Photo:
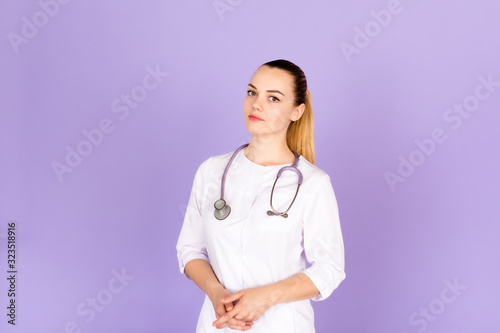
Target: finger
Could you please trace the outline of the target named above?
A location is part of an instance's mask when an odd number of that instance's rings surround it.
[[[225,305],[225,308],[227,312],[231,311],[233,308],[233,304],[232,302],[230,303]]]
[[[239,331],[247,331],[251,329],[253,328],[249,326],[241,327],[234,327],[230,326],[231,329]]]
[[[228,324],[229,326],[240,327],[238,328],[247,327],[247,326],[251,327],[251,325],[249,326],[248,323],[240,320],[237,320],[233,318],[229,320],[224,324]]]
[[[231,319],[227,321],[227,323],[234,324],[239,326],[243,326],[248,325],[253,326],[253,321],[246,321],[233,318],[231,318]]]
[[[251,329],[253,327],[247,326],[243,327],[239,326],[235,326],[229,325],[231,326],[226,326],[228,327],[232,329],[232,330],[241,331],[247,331]]]
[[[217,319],[218,318],[225,314],[226,313],[227,313],[226,309],[224,305],[220,305],[222,306],[216,306],[218,307],[214,309]]]
[[[212,325],[218,328],[222,324],[233,318],[237,313],[237,312],[233,310],[229,312],[228,312],[219,318],[215,321],[214,321]],[[236,320],[238,319],[233,319]]]
[[[243,295],[241,292],[237,292],[229,296],[227,296],[221,299],[221,302],[225,304],[231,303],[235,301],[240,299]]]
[[[228,324],[227,328],[228,327],[232,329],[244,331],[248,330],[252,328],[252,325],[248,325],[246,322],[238,323],[232,320],[229,321],[219,327],[226,327]]]

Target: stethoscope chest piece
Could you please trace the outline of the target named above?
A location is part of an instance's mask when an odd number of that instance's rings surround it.
[[[226,204],[225,200],[221,199],[218,199],[214,204],[215,211],[214,212],[215,217],[219,220],[224,220],[230,214],[231,210],[230,206]]]

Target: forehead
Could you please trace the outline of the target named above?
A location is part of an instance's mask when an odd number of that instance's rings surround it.
[[[260,66],[257,70],[252,77],[250,83],[251,83],[261,90],[279,90],[286,94],[286,92],[292,92],[293,88],[293,76],[284,70],[277,68],[273,68],[266,66]]]

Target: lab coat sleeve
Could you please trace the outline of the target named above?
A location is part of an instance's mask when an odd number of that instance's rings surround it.
[[[323,175],[318,184],[309,197],[307,205],[304,211],[304,227],[303,231],[304,249],[308,263],[311,265],[303,271],[312,281],[321,293],[316,296],[311,299],[317,301],[323,300],[330,296],[331,294],[346,277],[344,270],[344,248],[339,217],[338,207],[335,195],[328,174]]]
[[[185,215],[183,225],[178,240],[176,248],[180,272],[187,276],[185,272],[185,267],[188,262],[194,259],[203,259],[209,262],[206,246],[205,236],[203,231],[201,210],[202,211],[204,187],[203,186],[204,182],[203,177],[204,169],[208,161],[204,161],[199,167],[195,175],[191,192]]]

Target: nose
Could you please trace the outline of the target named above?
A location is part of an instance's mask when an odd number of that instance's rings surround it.
[[[252,106],[254,110],[262,111],[262,102],[260,98],[259,97],[255,97],[254,102],[253,100],[253,104]]]

